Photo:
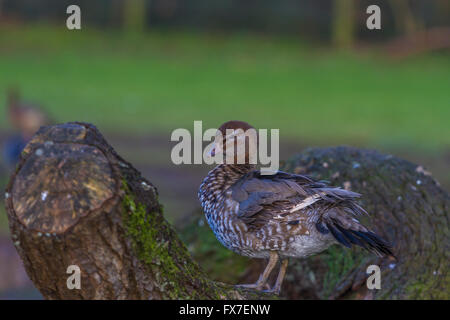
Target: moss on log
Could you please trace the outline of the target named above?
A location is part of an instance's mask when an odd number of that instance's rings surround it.
[[[25,148],[20,162],[11,178],[6,191],[6,205],[12,238],[29,276],[37,288],[46,299],[241,299],[270,297],[256,292],[237,290],[233,287],[210,280],[191,256],[168,222],[164,219],[162,207],[158,201],[157,189],[130,164],[118,155],[94,126],[84,123],[69,123],[41,128]],[[69,289],[67,285],[67,268],[73,264],[81,269],[81,289]]]
[[[450,197],[423,167],[395,157],[370,150],[365,150],[348,147],[311,148],[287,161],[283,168],[287,171],[311,175],[317,178],[327,180],[333,185],[341,186],[362,194],[361,203],[370,214],[365,223],[393,243],[398,260],[380,259],[358,248],[350,250],[334,245],[324,253],[306,260],[296,260],[288,271],[284,293],[288,297],[307,295],[310,298],[403,299],[450,299],[450,236],[449,219]],[[366,284],[366,266],[373,264],[381,266],[381,290],[368,290]]]

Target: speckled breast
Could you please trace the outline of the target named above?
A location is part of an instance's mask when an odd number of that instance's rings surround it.
[[[252,244],[247,233],[247,228],[239,219],[236,215],[238,208],[238,203],[230,199],[225,198],[216,203],[214,212],[206,212],[205,210],[207,220],[211,228],[219,241],[227,248],[241,255],[252,255]]]
[[[199,194],[199,197],[209,225],[214,233],[219,242],[227,248],[239,254],[251,257],[257,255],[255,248],[257,245],[253,236],[249,234],[246,225],[237,217],[237,213],[239,204],[231,199],[230,191],[229,190],[222,193],[213,195],[209,193]]]

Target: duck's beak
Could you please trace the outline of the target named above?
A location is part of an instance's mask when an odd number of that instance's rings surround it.
[[[222,151],[222,149],[220,145],[221,144],[215,143],[212,146],[211,151],[210,149],[209,155],[210,157],[214,157],[216,155],[221,153]]]
[[[210,157],[214,157],[216,153],[215,149],[215,145],[214,144],[211,150],[210,149],[209,155]]]

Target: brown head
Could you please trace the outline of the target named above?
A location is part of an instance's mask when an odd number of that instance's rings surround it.
[[[256,164],[258,136],[255,128],[246,122],[242,121],[232,120],[233,121],[228,121],[222,124],[217,131],[214,143],[211,152],[211,156],[219,157],[222,156],[226,164]]]

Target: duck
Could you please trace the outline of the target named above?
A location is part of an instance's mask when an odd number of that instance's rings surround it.
[[[8,167],[14,167],[18,160],[23,149],[37,130],[42,126],[50,124],[51,121],[49,116],[36,104],[23,101],[20,96],[19,91],[15,88],[10,88],[7,93],[7,113],[8,119],[11,125],[17,132],[7,138],[3,147],[3,156]]]
[[[48,125],[51,121],[49,115],[37,104],[25,101],[21,97],[19,91],[15,88],[10,88],[7,94],[7,112],[11,125],[21,133],[25,140],[29,140],[40,127],[44,125]]]
[[[279,294],[290,258],[306,258],[319,253],[336,244],[349,248],[357,245],[380,257],[387,256],[395,257],[390,243],[361,223],[357,218],[368,213],[357,203],[362,194],[330,185],[324,181],[318,181],[309,176],[279,171],[264,175],[250,159],[250,150],[256,150],[249,147],[247,130],[254,130],[253,126],[243,121],[232,120],[226,122],[219,127],[211,148],[210,156],[224,157],[206,176],[199,187],[198,196],[207,221],[219,242],[227,248],[238,254],[252,258],[268,259],[268,263],[256,282],[251,284],[238,284],[237,287]],[[272,287],[268,283],[268,278],[280,260],[280,265],[277,277]],[[247,143],[244,148],[236,148],[239,141]],[[227,159],[227,149],[236,151]],[[240,156],[244,161],[235,161]]]

